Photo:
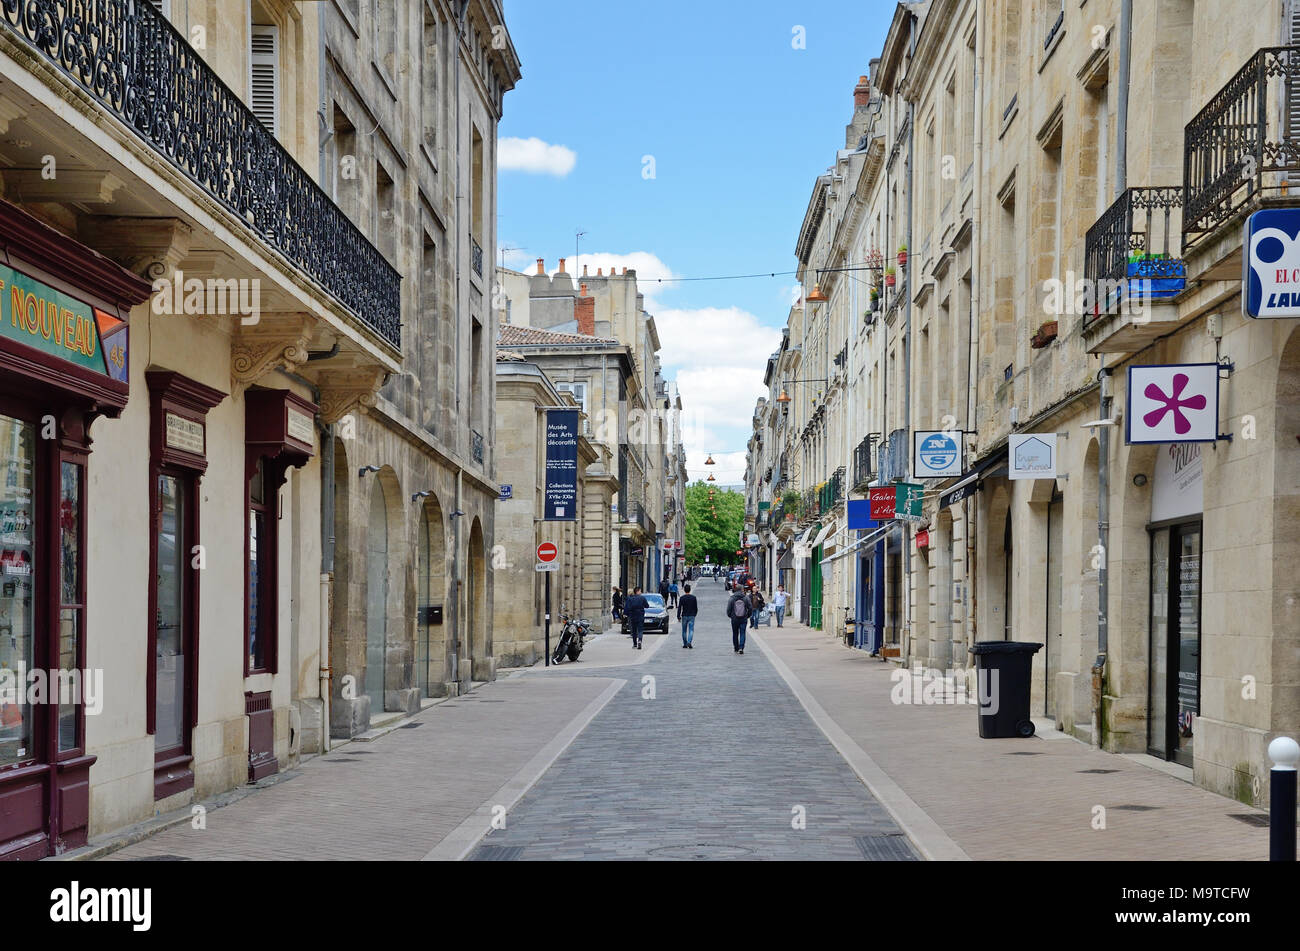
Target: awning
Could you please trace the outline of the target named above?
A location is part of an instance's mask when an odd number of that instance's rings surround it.
[[[939,506],[942,509],[962,501],[974,494],[983,480],[996,474],[990,470],[995,466],[1008,460],[1008,447],[1004,445],[980,461],[970,470],[963,477],[959,482],[947,489],[940,495]]]
[[[878,540],[889,532],[897,523],[892,522],[874,530],[856,541],[846,549],[822,560],[820,564],[824,565],[854,553],[860,547]]]
[[[807,547],[815,548],[821,545],[826,537],[833,529],[833,524],[828,524],[823,527],[813,543]]]
[[[810,526],[794,539],[793,546],[800,546],[804,544],[809,536],[816,526]]]
[[[787,547],[779,556],[776,565],[776,570],[793,570],[793,547]]]

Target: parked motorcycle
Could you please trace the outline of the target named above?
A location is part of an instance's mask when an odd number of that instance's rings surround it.
[[[552,663],[558,665],[566,658],[571,662],[576,663],[585,645],[585,639],[592,631],[591,621],[585,619],[573,618],[561,614],[563,625],[560,636],[552,655]]]

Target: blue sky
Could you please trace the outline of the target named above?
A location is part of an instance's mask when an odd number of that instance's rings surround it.
[[[553,272],[559,257],[574,258],[575,232],[582,230],[580,263],[636,267],[661,336],[665,373],[679,382],[686,411],[686,442],[692,478],[705,476],[704,454],[714,453],[719,481],[730,483],[743,479],[743,451],[767,356],[775,349],[793,297],[794,277],[655,285],[653,277],[699,277],[794,271],[793,249],[814,179],[832,163],[852,113],[852,89],[881,47],[895,4],[884,0],[723,2],[667,0],[655,4],[582,0],[561,5],[532,0],[504,0],[506,21],[522,62],[523,80],[506,98],[501,150],[499,242],[508,266],[530,271],[539,256]]]

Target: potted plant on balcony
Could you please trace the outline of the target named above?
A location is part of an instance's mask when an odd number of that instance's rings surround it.
[[[892,266],[885,269],[885,286],[891,288],[895,286],[896,282],[896,270]]]
[[[792,491],[785,493],[782,499],[783,508],[786,520],[794,520],[799,514],[801,502],[801,497],[798,492]]]
[[[908,248],[906,244],[899,245],[897,256],[898,266],[906,268],[908,260]]]
[[[1034,349],[1043,349],[1057,338],[1059,324],[1057,320],[1051,320],[1043,323],[1039,328],[1037,332],[1031,339],[1031,347]]]
[[[1145,292],[1143,296],[1155,299],[1174,297],[1186,287],[1186,265],[1182,259],[1173,257],[1167,253],[1139,253],[1129,254],[1125,276],[1131,281],[1148,282],[1136,289]]]

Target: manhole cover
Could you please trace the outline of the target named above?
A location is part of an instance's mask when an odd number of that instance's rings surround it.
[[[519,859],[523,851],[523,846],[503,846],[481,845],[470,857],[469,861],[514,861]]]
[[[353,764],[356,762],[353,760],[343,759],[327,759],[323,761],[327,763],[344,764]]]
[[[1155,806],[1130,804],[1109,807],[1115,810],[1142,812],[1156,810],[1160,808]]]
[[[1030,756],[1035,755],[1045,755],[1044,753],[1036,751],[1019,751],[1015,752],[1012,752],[1004,755]]]
[[[1118,770],[1108,769],[1089,769],[1085,770],[1075,771],[1082,774],[1109,774],[1119,772]]]
[[[375,755],[374,751],[362,750],[352,750],[348,751],[344,751],[344,755]]]
[[[190,861],[191,859],[187,857],[173,854],[158,854],[154,855],[141,856],[132,860],[136,861]]]
[[[752,850],[741,846],[713,843],[699,843],[691,845],[667,846],[650,850],[648,854],[664,858],[687,861],[713,861],[738,859],[752,854]]]
[[[417,728],[423,725],[422,723],[418,722],[412,722],[399,727],[399,729],[412,729]]]
[[[1260,827],[1269,827],[1270,823],[1269,816],[1261,814],[1228,814],[1230,817],[1249,825]]]
[[[913,850],[905,836],[898,834],[889,835],[861,836],[855,837],[855,841],[865,858],[870,861],[918,861],[918,856]]]

